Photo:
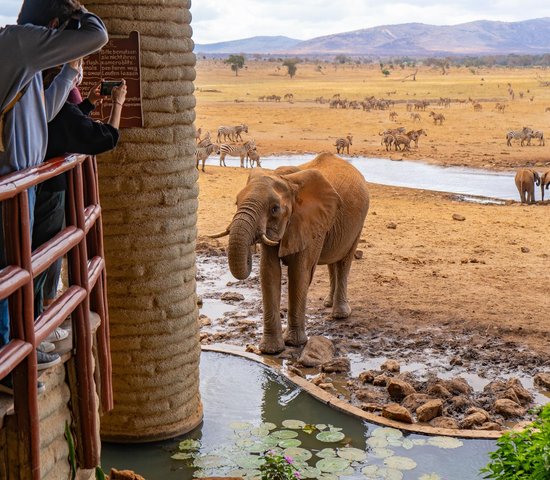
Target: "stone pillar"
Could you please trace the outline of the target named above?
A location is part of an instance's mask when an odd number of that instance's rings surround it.
[[[145,128],[122,129],[120,142],[115,151],[99,158],[99,176],[108,280],[108,296],[111,327],[111,346],[113,366],[114,410],[101,419],[102,438],[137,442],[169,438],[193,429],[202,420],[202,406],[199,393],[199,360],[200,352],[195,287],[195,248],[198,187],[196,170],[193,163],[195,105],[193,81],[195,77],[190,8],[190,0],[90,0],[83,3],[104,20],[111,36],[126,35],[135,30],[141,33],[142,92]]]

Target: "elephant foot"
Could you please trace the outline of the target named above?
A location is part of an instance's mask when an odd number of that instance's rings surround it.
[[[297,329],[290,330],[286,329],[283,335],[284,341],[286,345],[299,347],[307,343],[308,339],[305,331],[295,330]]]
[[[270,354],[268,355],[276,354],[282,352],[285,348],[285,344],[284,340],[280,337],[266,337],[264,336],[261,341],[259,347],[260,351],[265,354]]]
[[[333,296],[329,294],[329,295],[326,296],[323,303],[325,307],[332,307],[333,305]]]
[[[351,308],[347,302],[345,303],[340,304],[334,306],[332,312],[332,318],[337,319],[344,319],[349,317],[351,313]]]

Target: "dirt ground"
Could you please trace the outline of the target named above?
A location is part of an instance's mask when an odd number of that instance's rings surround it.
[[[386,347],[408,346],[401,355],[430,346],[474,367],[520,368],[529,375],[550,371],[550,244],[548,237],[550,202],[528,206],[510,202],[504,205],[485,205],[461,202],[451,194],[369,184],[371,204],[359,246],[364,256],[353,263],[349,281],[349,299],[354,312],[348,321],[330,321],[321,302],[329,288],[326,267],[318,267],[309,294],[307,333],[345,338],[341,351],[359,350],[364,353],[381,354]],[[544,113],[544,105],[550,105],[550,88],[538,87],[535,70],[486,70],[473,75],[466,68],[443,77],[435,70],[420,71],[417,82],[384,79],[375,69],[327,68],[325,76],[313,71],[313,66],[299,65],[298,77],[291,81],[276,69],[276,65],[253,63],[236,78],[226,65],[198,61],[197,70],[197,125],[215,134],[218,125],[246,122],[261,154],[333,151],[333,138],[350,132],[354,134],[353,154],[386,157],[379,144],[378,131],[391,126],[387,112],[333,110],[305,99],[345,92],[349,99],[396,90],[393,99],[452,97],[506,99],[507,82],[533,99],[508,101],[509,109],[503,114],[493,111],[494,101],[483,103],[483,112],[474,114],[471,104],[452,104],[450,108],[434,107],[448,118],[441,128],[430,125],[425,112],[420,125],[430,130],[417,151],[391,153],[392,157],[418,159],[444,165],[464,165],[497,169],[534,165],[542,171],[550,162],[549,147],[506,147],[505,130],[530,125],[543,130],[550,119],[550,113]],[[239,168],[207,167],[205,174],[201,172],[198,223],[199,244],[202,254],[226,245],[226,239],[210,240],[205,235],[225,229],[235,210],[236,193],[245,185],[248,172]],[[257,96],[275,93],[283,96],[286,91],[293,91],[296,101],[277,104],[257,101]],[[237,331],[224,335],[225,341],[236,343],[260,340]],[[405,104],[394,106],[401,119],[406,117]],[[462,221],[453,219],[453,213],[466,218]]]

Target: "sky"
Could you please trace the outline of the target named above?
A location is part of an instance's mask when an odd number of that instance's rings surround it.
[[[281,35],[302,40],[337,33],[382,25],[418,22],[440,25],[451,25],[478,20],[517,21],[550,16],[550,1],[544,0],[360,0],[193,0],[191,8],[194,42],[201,44],[240,39],[261,35]],[[0,26],[9,23],[15,23],[22,0],[0,0]]]

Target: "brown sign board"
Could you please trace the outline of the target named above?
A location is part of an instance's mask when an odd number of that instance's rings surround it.
[[[143,120],[141,96],[140,40],[139,32],[133,31],[125,38],[111,38],[107,44],[98,52],[89,56],[84,59],[83,69],[84,77],[79,89],[85,97],[91,89],[103,80],[125,80],[127,85],[127,97],[122,109],[120,128],[143,127]],[[112,102],[110,96],[104,99],[101,105],[92,112],[91,118],[107,123],[111,112]]]

